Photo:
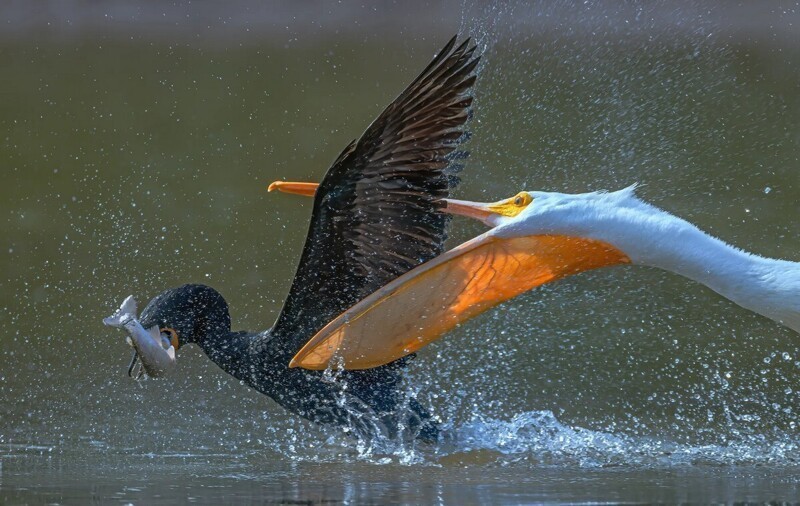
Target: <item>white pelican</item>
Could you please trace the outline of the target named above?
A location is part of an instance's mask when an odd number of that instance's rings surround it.
[[[547,282],[591,269],[622,264],[636,264],[660,268],[686,277],[703,284],[741,306],[800,332],[800,263],[763,257],[743,251],[711,236],[690,223],[635,197],[634,186],[619,191],[576,194],[524,191],[511,198],[494,203],[481,203],[446,199],[448,212],[476,218],[493,228],[487,232],[402,275],[353,306],[324,327],[295,356],[290,365],[314,369],[326,368],[333,357],[338,357],[335,363],[351,369],[374,367],[418,350],[459,324],[504,301]]]

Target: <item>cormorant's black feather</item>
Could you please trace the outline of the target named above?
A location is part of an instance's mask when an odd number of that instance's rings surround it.
[[[325,324],[382,285],[443,252],[448,216],[438,211],[459,179],[455,175],[467,153],[456,150],[469,135],[462,128],[469,117],[472,100],[470,93],[477,59],[466,41],[456,48],[454,37],[404,92],[382,112],[358,140],[350,143],[338,156],[316,192],[310,228],[297,273],[282,312],[273,328],[260,333],[232,332],[230,314],[224,298],[215,289],[202,285],[186,285],[166,291],[151,300],[141,315],[142,325],[174,328],[181,344],[196,343],[224,370],[277,401],[286,408],[316,422],[344,425],[366,436],[380,432],[393,436],[401,427],[423,440],[436,440],[437,426],[425,409],[412,398],[406,402],[398,383],[408,356],[379,368],[336,373],[341,382],[333,381],[322,372],[287,367],[293,355]]]
[[[464,130],[472,102],[470,90],[476,78],[474,71],[480,57],[473,57],[475,46],[469,47],[469,38],[456,47],[455,36],[415,80],[383,111],[358,140],[347,146],[328,171],[317,190],[309,232],[297,272],[287,300],[271,334],[284,341],[287,347],[296,351],[327,323],[360,300],[403,273],[443,252],[449,216],[439,212],[441,199],[448,197],[459,179],[454,175],[460,168],[465,152],[455,150],[468,136]]]

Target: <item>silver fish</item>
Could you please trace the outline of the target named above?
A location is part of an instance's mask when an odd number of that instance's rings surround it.
[[[137,319],[136,300],[130,295],[123,302],[118,310],[112,315],[103,319],[103,323],[108,326],[121,329],[128,333],[127,342],[135,351],[128,372],[129,376],[134,377],[133,370],[138,357],[142,368],[135,376],[135,380],[142,376],[142,369],[149,377],[161,377],[166,375],[174,369],[176,364],[175,351],[168,337],[162,334],[157,325],[146,330]]]

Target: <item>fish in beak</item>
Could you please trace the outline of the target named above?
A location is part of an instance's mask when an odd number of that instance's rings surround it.
[[[105,325],[123,330],[127,333],[126,341],[135,350],[128,371],[129,376],[138,379],[145,373],[151,377],[163,377],[170,373],[176,367],[176,359],[175,352],[177,343],[169,334],[160,332],[158,325],[146,330],[137,319],[136,300],[130,295],[123,302],[118,310],[112,315],[102,320]],[[133,373],[137,362],[141,365],[137,373]]]

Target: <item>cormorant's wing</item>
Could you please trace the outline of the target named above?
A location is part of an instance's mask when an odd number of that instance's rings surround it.
[[[476,78],[474,73],[479,57],[473,57],[475,46],[469,47],[469,38],[456,48],[455,36],[415,80],[383,111],[358,140],[347,146],[328,171],[316,192],[310,227],[300,262],[288,298],[270,335],[284,341],[293,353],[326,324],[360,300],[398,276],[442,252],[449,217],[438,210],[444,205],[438,201],[447,197],[457,182],[451,163],[460,154],[455,151],[465,134],[463,128],[469,116],[472,100],[470,89]]]

